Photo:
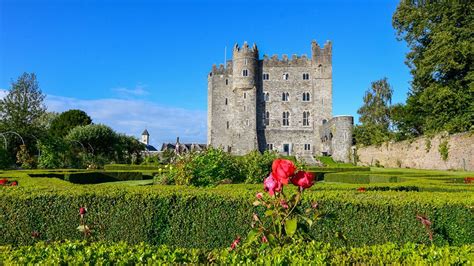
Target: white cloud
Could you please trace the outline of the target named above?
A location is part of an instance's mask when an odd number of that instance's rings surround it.
[[[159,149],[163,142],[174,142],[179,135],[180,141],[190,143],[206,143],[207,139],[207,115],[206,111],[200,110],[192,110],[180,108],[166,107],[145,100],[123,99],[110,98],[86,100],[52,95],[47,95],[45,101],[48,111],[61,112],[71,109],[79,109],[85,111],[92,119],[95,124],[101,123],[110,126],[118,132],[139,137],[145,128],[150,132],[150,143]],[[8,90],[0,89],[0,98],[4,98]]]
[[[138,96],[144,96],[149,94],[148,90],[145,88],[148,86],[139,84],[134,87],[136,88],[130,89],[125,87],[121,87],[112,89],[112,91],[116,92],[119,96],[123,97]]]

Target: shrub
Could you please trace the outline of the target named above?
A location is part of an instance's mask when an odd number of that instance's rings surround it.
[[[311,242],[302,246],[298,243],[280,248],[271,249],[256,253],[255,250],[247,249],[230,252],[226,249],[217,249],[213,250],[197,249],[173,248],[163,245],[158,246],[146,244],[130,245],[126,242],[108,243],[103,242],[68,241],[50,243],[40,242],[32,246],[26,246],[18,248],[2,247],[0,255],[0,260],[7,265],[12,264],[39,264],[43,265],[58,264],[64,265],[73,264],[107,265],[170,264],[220,264],[224,265],[243,264],[272,265],[286,265],[291,264],[302,265],[325,264],[329,265],[364,264],[372,265],[385,264],[421,265],[430,264],[450,265],[452,264],[459,265],[472,263],[473,244],[459,247],[434,247],[416,244],[397,245],[389,243],[382,245],[369,246],[358,248],[340,248],[319,242]]]
[[[262,154],[257,151],[253,151],[239,158],[239,162],[240,168],[242,174],[245,178],[245,183],[250,183],[254,184],[263,182],[263,179],[268,176],[269,171],[270,173],[272,163],[275,158],[277,158],[276,152],[266,151]]]
[[[445,138],[439,145],[438,150],[443,161],[447,161],[447,160],[449,156],[449,147],[448,142]]]
[[[92,240],[139,242],[186,247],[215,248],[228,246],[237,235],[244,236],[249,230],[253,212],[262,217],[264,210],[263,206],[249,207],[255,198],[255,194],[262,189],[262,185],[221,185],[215,188],[199,188],[176,186],[149,186],[137,187],[109,184],[79,186],[53,180],[21,178],[19,187],[0,187],[1,207],[0,223],[2,227],[0,238],[0,245],[10,244],[17,245],[31,244],[37,240],[31,238],[31,232],[39,231],[41,240],[81,239],[82,235],[75,229],[78,225],[78,207],[87,205],[88,213],[87,221],[92,231]],[[411,242],[428,244],[430,241],[424,227],[416,218],[416,214],[422,214],[431,219],[435,245],[461,245],[474,243],[474,214],[470,206],[474,206],[474,194],[463,192],[409,192],[383,191],[359,193],[355,190],[322,190],[318,184],[304,192],[305,197],[300,211],[304,212],[316,199],[323,218],[314,223],[309,233],[317,240],[340,246],[359,246],[385,243],[389,241],[400,244]],[[290,194],[295,192],[290,189],[286,192]]]
[[[220,180],[228,179],[235,183],[243,181],[243,178],[239,170],[239,166],[235,157],[219,149],[211,148],[203,152],[195,152],[186,154],[178,160],[174,168],[171,169],[169,175],[171,179],[175,180],[176,184],[181,185],[208,186],[218,184]]]
[[[120,164],[108,164],[104,165],[104,170],[124,170],[128,171],[133,170],[153,170],[157,171],[164,168],[164,165],[138,165]]]

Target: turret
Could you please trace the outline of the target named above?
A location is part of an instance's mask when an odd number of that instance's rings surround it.
[[[234,87],[239,89],[244,88],[252,88],[256,85],[258,73],[258,58],[259,56],[257,47],[254,43],[251,49],[245,41],[242,47],[240,47],[236,43],[233,49],[233,83]]]
[[[146,145],[149,145],[149,134],[147,130],[148,129],[145,129],[142,134],[141,137],[141,142]]]

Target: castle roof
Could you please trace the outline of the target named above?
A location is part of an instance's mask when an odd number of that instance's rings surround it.
[[[148,129],[145,129],[142,134],[142,135],[146,135],[149,136],[149,134],[147,130]]]

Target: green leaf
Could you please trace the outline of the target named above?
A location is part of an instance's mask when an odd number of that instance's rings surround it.
[[[272,216],[273,214],[273,210],[267,210],[266,212],[265,210],[265,214],[264,212],[265,216],[269,217],[267,216]]]
[[[293,218],[293,219],[286,220],[285,225],[285,230],[288,236],[292,236],[296,232],[297,226],[297,218]]]
[[[309,226],[310,228],[313,224],[313,220],[312,220],[309,218],[304,216],[300,216],[304,221],[305,219],[305,221]]]

